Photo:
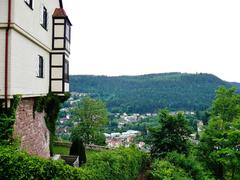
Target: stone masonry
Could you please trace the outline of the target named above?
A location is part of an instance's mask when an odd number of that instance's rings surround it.
[[[44,118],[45,114],[44,112],[40,113],[36,112],[33,112],[34,98],[23,98],[20,103],[17,110],[16,115],[16,121],[14,125],[14,137],[20,140],[21,146],[22,149],[27,151],[29,154],[33,155],[37,155],[42,157],[49,158],[50,157],[49,142],[49,131],[46,126],[46,124]]]

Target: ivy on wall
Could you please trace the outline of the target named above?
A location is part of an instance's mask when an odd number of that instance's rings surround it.
[[[13,135],[12,137],[13,131],[13,126],[15,122],[16,118],[16,111],[18,106],[21,99],[21,96],[19,95],[15,95],[13,99],[11,100],[11,104],[10,108],[4,109],[6,108],[1,107],[0,110],[0,145],[2,145],[11,144],[13,141]]]
[[[33,109],[34,113],[32,114],[35,114],[35,112],[42,112],[44,111],[46,113],[45,120],[47,127],[50,132],[50,152],[52,156],[53,141],[54,141],[56,126],[56,122],[60,108],[61,108],[61,104],[65,101],[70,97],[70,93],[65,93],[64,96],[59,96],[52,94],[54,93],[50,93],[47,95],[48,96],[35,98],[34,106]]]
[[[63,96],[58,96],[51,93],[44,97],[38,97],[34,99],[33,114],[33,116],[35,116],[35,112],[42,112],[44,111],[46,113],[45,120],[47,127],[50,132],[50,151],[52,155],[52,146],[55,135],[56,126],[56,122],[60,108],[61,108],[61,104],[65,101],[70,97],[70,93],[63,94],[65,95]],[[21,99],[21,95],[15,95],[13,99],[11,101],[11,107],[6,109],[1,106],[0,107],[0,145],[4,145],[11,144],[13,141],[13,126],[15,122],[16,118],[16,111],[18,106]],[[4,102],[0,101],[1,105]]]

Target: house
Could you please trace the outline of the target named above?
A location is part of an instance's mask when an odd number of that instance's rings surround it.
[[[34,102],[36,98],[45,96],[50,92],[60,96],[69,91],[69,64],[71,33],[71,23],[63,7],[62,0],[1,0],[0,3],[0,96],[1,108],[10,108],[14,95],[21,95],[22,98],[16,113],[16,121],[14,127],[14,132],[21,142],[21,147],[26,150],[31,154],[36,154],[45,157],[49,157],[49,133],[44,120],[44,113],[37,113],[33,112]]]

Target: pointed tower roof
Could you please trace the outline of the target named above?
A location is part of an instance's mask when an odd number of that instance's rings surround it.
[[[72,25],[64,9],[60,7],[61,8],[56,8],[53,14],[53,17],[58,17],[67,18],[67,19],[71,25]]]

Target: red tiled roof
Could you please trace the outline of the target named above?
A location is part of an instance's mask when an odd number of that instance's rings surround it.
[[[66,17],[70,24],[71,25],[72,25],[64,9],[62,8],[56,8],[53,14],[53,17]]]
[[[67,15],[64,9],[62,8],[56,8],[53,14],[53,17],[67,17]]]

